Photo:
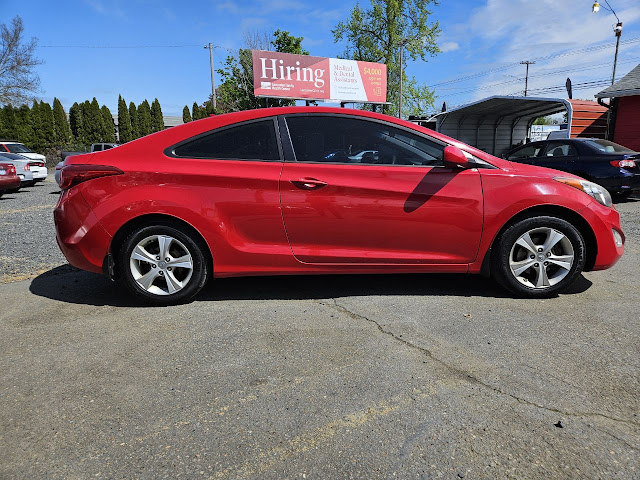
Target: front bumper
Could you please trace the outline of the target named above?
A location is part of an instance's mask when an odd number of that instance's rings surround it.
[[[54,219],[56,230],[56,239],[60,249],[71,265],[81,269],[98,273],[102,273],[103,262],[108,252],[111,241],[111,237],[102,226],[80,192],[73,188],[62,193],[54,210]]]
[[[580,212],[590,225],[596,237],[597,248],[597,252],[594,264],[591,270],[603,270],[612,267],[620,259],[624,252],[624,245],[625,237],[620,225],[620,214],[613,208],[606,207],[595,201],[593,201],[585,208]],[[617,246],[613,232],[615,230],[619,234],[622,239],[622,246]]]
[[[624,171],[618,176],[611,178],[596,179],[595,181],[612,193],[620,193],[636,191],[640,191],[640,173],[635,173]]]

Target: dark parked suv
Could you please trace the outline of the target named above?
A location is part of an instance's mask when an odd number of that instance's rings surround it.
[[[620,145],[606,140],[587,138],[577,138],[573,139],[549,140],[529,143],[511,150],[504,156],[510,161],[551,168],[575,174],[604,187],[612,194],[619,198],[628,196],[634,191],[640,191],[640,154]]]

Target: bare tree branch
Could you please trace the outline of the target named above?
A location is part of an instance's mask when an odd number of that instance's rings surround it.
[[[21,17],[15,16],[8,27],[5,23],[0,25],[0,104],[14,104],[19,105],[29,102],[38,90],[40,83],[38,75],[34,71],[35,67],[43,62],[34,56],[37,45],[37,39],[33,38],[24,45],[22,36],[24,28]]]

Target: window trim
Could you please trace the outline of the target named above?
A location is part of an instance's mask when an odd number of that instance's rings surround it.
[[[404,126],[395,124],[384,120],[347,114],[342,114],[321,112],[317,113],[311,112],[306,112],[302,113],[294,113],[282,115],[286,129],[287,143],[290,145],[292,158],[288,161],[303,164],[334,165],[356,166],[391,167],[430,168],[449,168],[444,165],[409,165],[391,164],[369,163],[355,163],[333,162],[311,161],[299,161],[296,156],[288,126],[286,119],[290,117],[304,117],[313,116],[334,117],[361,120],[384,125],[400,129],[417,136],[433,142],[445,148],[452,144],[447,143],[423,133]],[[478,167],[482,167],[485,165],[479,165]],[[474,169],[478,166],[474,165]]]
[[[181,159],[204,160],[237,161],[268,162],[284,162],[282,143],[277,118],[277,116],[267,116],[234,123],[233,123],[209,130],[183,140],[164,149],[163,152],[166,157]],[[181,156],[175,154],[175,149],[185,144],[216,133],[229,129],[242,126],[253,123],[266,121],[271,120],[273,124],[279,158],[277,159],[267,159],[227,158],[220,158],[209,156],[205,157],[191,156]]]

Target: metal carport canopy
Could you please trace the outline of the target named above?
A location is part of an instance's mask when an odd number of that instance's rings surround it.
[[[514,145],[520,143],[526,139],[531,125],[536,118],[563,112],[568,112],[568,124],[571,125],[572,115],[572,106],[568,100],[557,98],[497,96],[493,96],[482,100],[465,105],[435,115],[437,131],[466,143],[474,146],[488,153],[498,156],[508,151]]]

